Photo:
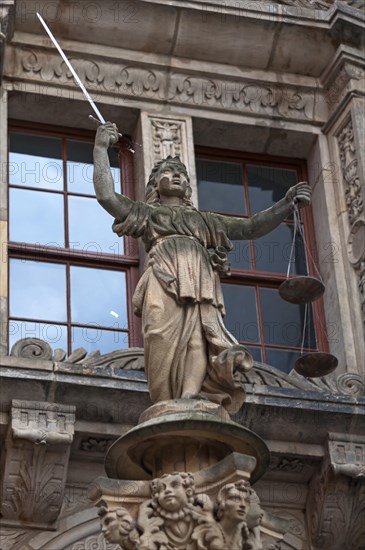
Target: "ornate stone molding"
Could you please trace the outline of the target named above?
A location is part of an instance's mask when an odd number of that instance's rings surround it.
[[[82,58],[81,54],[73,54],[70,58],[77,72],[96,98],[100,96],[110,96],[114,104],[122,103],[131,99],[165,102],[174,105],[187,105],[203,109],[228,111],[256,116],[272,117],[319,123],[324,122],[324,116],[318,108],[318,87],[303,87],[296,85],[268,83],[242,78],[207,76],[194,72],[190,74],[159,68],[147,68],[143,65],[131,65],[97,59],[92,61]],[[11,61],[5,69],[5,75],[12,79],[26,82],[30,81],[51,86],[75,88],[72,76],[62,60],[55,54],[36,47],[31,49],[13,46]],[[166,134],[172,128],[160,127],[159,131]],[[174,136],[174,148],[178,144]]]
[[[13,35],[14,29],[14,4],[15,0],[8,0],[5,2],[0,0],[0,84],[2,81],[3,69],[5,50],[5,46],[6,42],[9,42]]]
[[[361,548],[365,539],[365,525],[363,521],[365,510],[365,481],[364,477],[365,463],[364,459],[365,439],[358,439],[345,434],[329,434],[327,455],[323,460],[321,468],[311,481],[307,506],[307,512],[313,549],[318,550],[329,547],[333,550],[343,550],[343,548],[354,550]]]
[[[11,411],[11,422],[9,426],[6,442],[5,460],[3,466],[2,504],[1,508],[2,522],[9,523],[21,521],[23,525],[49,528],[53,526],[57,520],[62,506],[71,443],[73,439],[75,418],[75,407],[48,403],[13,400]]]
[[[341,167],[345,189],[345,193],[348,218],[350,228],[348,240],[348,252],[350,261],[357,273],[363,321],[365,330],[365,298],[364,277],[365,255],[365,214],[364,209],[365,183],[360,181],[360,177],[358,167],[358,155],[355,144],[352,117],[350,113],[344,123],[337,135],[337,139],[340,155]]]
[[[20,359],[52,361],[54,365],[54,371],[68,371],[75,374],[104,374],[111,377],[117,377],[120,371],[144,371],[144,353],[142,348],[130,348],[126,350],[119,350],[103,355],[97,351],[88,355],[85,349],[80,348],[67,357],[65,351],[57,349],[53,351],[47,342],[34,338],[25,338],[15,343],[11,351],[11,355]],[[327,377],[316,379],[305,379],[294,372],[287,374],[274,367],[260,363],[255,363],[253,368],[244,374],[244,382],[248,385],[260,385],[274,387],[300,389],[306,391],[314,391],[333,394],[341,394],[356,397],[365,396],[365,378],[357,374],[349,373],[340,374],[337,378]],[[363,278],[363,285],[365,293],[365,263],[364,261]]]

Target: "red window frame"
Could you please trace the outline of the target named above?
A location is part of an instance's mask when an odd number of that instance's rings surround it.
[[[67,354],[72,353],[72,340],[71,327],[84,327],[85,324],[71,322],[70,307],[70,266],[91,267],[110,270],[122,271],[126,273],[127,308],[128,330],[120,329],[120,333],[128,333],[129,346],[142,346],[141,321],[133,314],[132,296],[139,277],[139,266],[138,245],[136,241],[129,237],[124,237],[124,251],[123,255],[65,248],[10,241],[8,232],[8,259],[20,259],[62,264],[66,266],[67,322],[49,321],[42,319],[22,318],[11,316],[11,321],[58,324],[67,327]],[[94,132],[50,125],[9,120],[8,129],[9,141],[11,133],[16,133],[55,137],[62,138],[62,157],[64,169],[63,191],[46,190],[48,192],[62,194],[64,199],[64,216],[66,243],[68,245],[68,221],[67,196],[80,196],[76,193],[68,192],[66,183],[67,140],[78,140],[93,143],[95,134]],[[121,180],[123,184],[123,193],[134,200],[133,171],[133,156],[129,148],[130,142],[126,137],[119,142],[119,154],[121,170]],[[8,184],[8,205],[9,203],[9,191],[12,187],[19,189],[35,189],[24,185],[14,185]],[[115,328],[98,325],[97,329],[114,331]],[[10,260],[8,266],[8,280],[10,284]],[[8,319],[10,320],[9,302],[8,300]],[[92,195],[81,195],[87,197]]]

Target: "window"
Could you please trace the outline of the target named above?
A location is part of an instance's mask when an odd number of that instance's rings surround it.
[[[234,249],[229,253],[232,275],[222,281],[226,310],[226,326],[239,341],[247,346],[256,361],[267,363],[288,372],[293,368],[295,361],[301,354],[301,349],[306,352],[327,348],[322,330],[323,307],[320,299],[309,306],[306,314],[304,305],[293,305],[281,299],[278,292],[279,285],[286,279],[294,233],[294,221],[292,215],[272,232],[254,241],[233,241]],[[288,188],[305,179],[305,167],[302,162],[285,159],[265,158],[223,151],[216,151],[200,148],[197,152],[197,170],[199,209],[213,211],[225,214],[248,217],[271,206],[275,202],[283,198]],[[295,241],[295,254],[290,266],[290,274],[313,274],[313,260],[316,256],[310,208],[301,211],[301,222],[306,239],[307,250],[298,232]],[[308,255],[308,242],[310,247]]]
[[[93,172],[93,136],[87,132],[78,133],[45,127],[24,127],[11,124],[9,135],[9,273],[10,286],[9,307],[9,347],[20,338],[37,337],[47,341],[55,348],[64,349],[68,354],[81,346],[89,352],[99,350],[103,353],[140,344],[139,328],[133,319],[133,332],[131,326],[132,315],[130,297],[138,276],[138,257],[136,244],[129,238],[120,239],[111,230],[113,218],[100,207],[96,200],[92,182]],[[131,155],[126,146],[121,145],[108,151],[116,190],[131,196]]]

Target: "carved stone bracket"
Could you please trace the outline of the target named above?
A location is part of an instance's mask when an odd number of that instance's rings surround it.
[[[327,454],[322,463],[320,470],[311,481],[307,506],[307,512],[313,549],[317,550],[327,548],[334,550],[355,550],[362,547],[365,536],[365,526],[363,519],[365,511],[365,439],[345,434],[329,434]]]
[[[74,434],[75,412],[75,407],[43,402],[13,400],[11,411],[11,422],[8,429],[2,469],[2,504],[1,509],[2,523],[11,524],[21,521],[24,526],[49,528],[53,527],[58,518],[63,501],[70,449]]]

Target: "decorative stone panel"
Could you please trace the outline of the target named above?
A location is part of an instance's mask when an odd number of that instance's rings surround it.
[[[365,214],[364,210],[365,182],[361,182],[358,167],[358,154],[355,143],[353,125],[351,114],[350,113],[337,135],[337,139],[340,155],[341,167],[345,189],[347,211],[349,224],[350,228],[348,240],[348,252],[350,261],[357,273],[358,277],[358,284],[361,301],[362,316],[365,330],[365,286],[364,282],[365,264]]]
[[[2,523],[6,524],[15,524],[21,520],[23,526],[50,528],[54,526],[59,516],[63,501],[71,443],[73,439],[75,418],[75,407],[56,404],[52,403],[14,400],[11,409],[11,422],[8,429],[2,467],[2,503],[1,507]]]

